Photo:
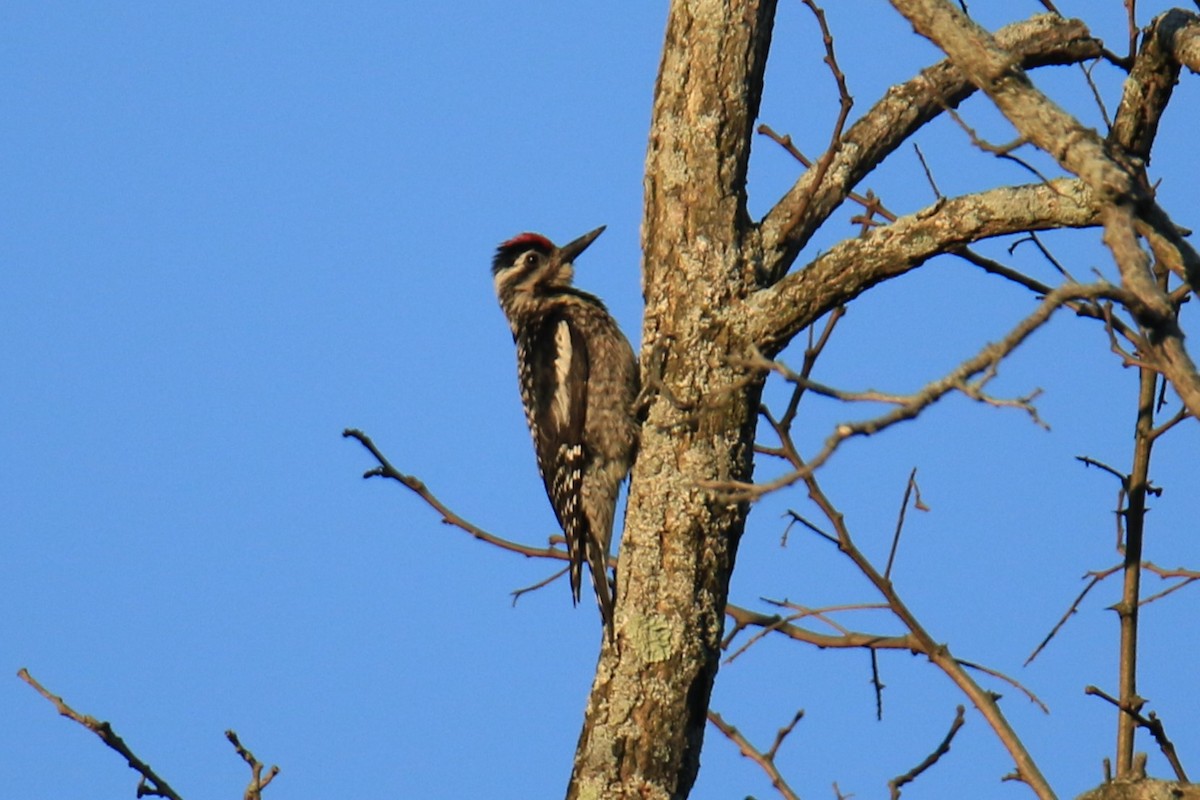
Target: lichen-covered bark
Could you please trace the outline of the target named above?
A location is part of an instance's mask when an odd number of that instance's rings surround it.
[[[729,363],[729,355],[747,352],[751,337],[743,300],[754,288],[754,255],[742,245],[748,227],[744,191],[752,125],[757,113],[775,0],[676,0],[671,7],[655,96],[646,171],[643,283],[646,302],[642,352],[644,380],[653,390],[634,474],[619,563],[615,644],[604,644],[580,739],[568,798],[686,798],[697,774],[710,692],[719,661],[724,606],[747,506],[720,501],[704,482],[749,478],[760,384]]]

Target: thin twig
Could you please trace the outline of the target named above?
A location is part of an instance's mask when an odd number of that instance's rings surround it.
[[[913,147],[924,171],[927,180],[933,192],[936,199],[941,199],[943,195],[935,181],[930,168],[918,144],[913,141]]]
[[[999,671],[980,664],[962,659],[958,659],[958,663],[967,668],[982,672],[1006,683],[1012,686],[1023,694],[1045,714],[1049,714],[1051,709],[1031,690],[1015,679]]]
[[[108,722],[99,720],[89,715],[80,714],[66,704],[62,697],[52,694],[35,679],[24,667],[18,671],[17,676],[55,706],[59,714],[76,722],[96,734],[106,745],[124,758],[129,766],[141,776],[136,796],[141,797],[149,796],[167,798],[171,800],[181,800],[180,796],[147,764],[134,754]]]
[[[1139,600],[1139,606],[1143,607],[1151,603],[1164,598],[1169,595],[1197,581],[1199,579],[1194,577],[1184,580],[1158,592],[1145,597]]]
[[[708,720],[740,749],[741,754],[758,764],[771,780],[772,784],[785,800],[799,800],[799,796],[789,786],[774,763],[774,755],[780,741],[790,732],[803,713],[799,712],[785,733],[781,731],[782,736],[777,736],[776,744],[768,754],[757,749],[733,726],[725,722],[718,712],[710,710],[708,714]]]
[[[1190,570],[1182,568],[1170,569],[1164,569],[1148,561],[1143,561],[1142,568],[1163,580],[1180,579],[1180,582],[1161,591],[1144,598],[1140,601],[1140,605],[1144,606],[1175,592],[1195,582],[1200,581],[1200,571]]]
[[[945,106],[944,110],[966,133],[974,146],[983,151],[1002,159],[1009,160],[1020,166],[1038,178],[1041,182],[1049,184],[1051,180],[1028,162],[1014,155],[1013,152],[1023,146],[1030,143],[1024,136],[1020,136],[1012,141],[1001,145],[992,144],[979,136],[976,130],[966,123],[962,117],[955,109]]]
[[[560,578],[567,573],[570,568],[569,566],[561,569],[544,579],[532,585],[516,589],[511,592],[512,600],[512,605],[515,607],[520,597],[527,593],[541,589]]]
[[[906,512],[910,498],[916,486],[915,477],[918,469],[914,466],[907,481],[901,506],[898,515],[897,522],[889,554],[884,572],[884,577],[890,579],[891,573],[904,523]],[[917,490],[917,508],[921,510],[928,510],[920,500],[919,490]]]
[[[1127,475],[1104,463],[1087,456],[1077,456],[1074,458],[1087,466],[1094,466],[1116,477],[1121,483],[1123,488],[1128,489],[1129,478]]]
[[[726,608],[726,615],[735,622],[735,627],[727,638],[750,627],[767,628],[786,637],[822,648],[855,649],[900,650],[916,653],[923,652],[920,642],[911,635],[892,636],[865,632],[850,632],[844,635],[823,634],[788,623],[782,616],[765,614],[730,604]]]
[[[350,428],[343,431],[343,437],[356,439],[378,461],[379,466],[364,472],[363,478],[382,477],[397,481],[416,494],[428,505],[441,515],[443,523],[459,528],[475,538],[504,550],[532,558],[544,558],[568,561],[569,556],[565,550],[551,546],[542,548],[525,545],[494,535],[462,518],[438,500],[419,478],[405,474],[396,469],[366,434],[359,430]]]
[[[813,325],[809,329],[809,343],[804,352],[800,374],[806,378],[810,377],[818,358],[827,345],[837,324],[845,314],[845,306],[838,306],[829,313],[825,319],[825,324],[819,337],[814,340],[813,333]],[[798,407],[806,388],[800,384],[796,384],[784,414],[779,418],[779,425],[785,432],[789,431],[798,411]]]
[[[767,755],[773,759],[782,744],[786,738],[792,731],[804,715],[804,709],[798,709],[791,721],[777,731],[776,737],[770,749],[768,750]]]
[[[1123,0],[1127,15],[1128,47],[1126,62],[1132,65],[1136,59],[1138,47],[1138,40],[1140,31],[1136,17],[1136,0]]]
[[[244,800],[261,800],[261,791],[280,773],[280,768],[276,765],[272,765],[264,778],[263,773],[264,765],[256,759],[254,755],[242,745],[235,731],[227,730],[225,735],[237,752],[251,769],[252,773],[252,778],[244,794]]]
[[[850,632],[840,637],[821,636],[794,626],[778,625],[775,631],[823,647],[858,647],[872,649],[904,649],[924,655],[959,687],[981,713],[1014,760],[1017,778],[1029,784],[1042,799],[1052,796],[1031,756],[999,708],[994,694],[983,689],[967,672],[967,668],[955,658],[945,644],[937,642],[921,624],[902,599],[893,583],[878,571],[855,544],[842,514],[827,497],[813,474],[809,471],[803,479],[811,500],[823,513],[836,533],[838,551],[847,557],[880,594],[894,615],[909,632],[903,637],[868,637],[856,632]],[[756,619],[743,609],[727,610],[740,628],[753,624],[775,624],[779,618],[763,616]]]
[[[810,391],[845,401],[887,403],[896,406],[891,411],[870,419],[839,424],[826,439],[821,450],[803,466],[768,482],[758,484],[736,481],[713,481],[702,484],[732,501],[753,500],[801,481],[825,463],[847,439],[874,435],[896,424],[914,419],[924,410],[951,392],[958,392],[977,401],[995,406],[1017,407],[1029,414],[1036,425],[1046,427],[1032,402],[1037,393],[1008,400],[992,398],[983,393],[982,387],[995,376],[997,365],[1046,322],[1057,310],[1070,301],[1111,296],[1123,296],[1123,291],[1108,283],[1086,285],[1068,284],[1055,289],[1045,296],[1037,309],[1019,323],[1001,340],[989,344],[941,378],[910,395],[892,395],[874,391],[846,392],[813,381],[792,371],[780,362],[766,359],[759,352],[735,361],[750,368],[777,372],[788,381],[805,384]]]
[[[1151,734],[1172,767],[1179,781],[1186,784],[1190,782],[1177,755],[1173,744],[1166,735],[1164,725],[1153,711],[1147,716],[1141,716],[1140,710],[1145,701],[1139,698],[1133,706],[1122,702],[1093,685],[1085,687],[1085,694],[1098,697],[1113,705],[1136,724],[1147,729]]]
[[[756,132],[769,138],[782,147],[806,169],[812,169],[814,162],[796,147],[790,135],[782,135],[776,132],[767,123],[760,123]],[[868,190],[866,196],[855,192],[849,192],[844,196],[865,208],[870,216],[877,214],[884,219],[890,222],[895,222],[898,216],[884,207],[880,199]]]
[[[869,650],[871,670],[871,682],[874,692],[876,703],[876,715],[877,721],[882,721],[883,717],[883,691],[886,687],[881,678],[878,663],[878,651],[874,649]]]
[[[760,598],[766,603],[795,612],[786,616],[773,616],[767,624],[759,625],[760,629],[724,660],[726,664],[731,663],[770,633],[785,628],[818,636],[823,635],[794,626],[794,622],[811,617],[824,623],[843,636],[843,641],[852,641],[856,643],[848,646],[864,646],[862,642],[870,640],[870,635],[854,633],[831,618],[829,614],[847,611],[870,610],[883,610],[889,608],[884,604],[861,603],[857,604],[845,604],[816,608],[810,608],[787,601],[774,600],[769,598]],[[722,649],[728,649],[735,637],[749,625],[738,622],[726,636],[722,643]]]
[[[1186,407],[1181,407],[1175,415],[1165,422],[1154,429],[1150,434],[1153,439],[1156,439],[1170,430],[1182,421],[1191,417],[1190,413]]]
[[[793,522],[798,522],[814,533],[820,536],[830,543],[837,545],[838,543],[837,537],[828,533],[815,524],[810,521],[793,510],[788,510],[785,516],[789,516]]]
[[[1078,64],[1092,93],[1105,125],[1106,131],[1112,129],[1112,120],[1109,115],[1101,94],[1092,77],[1092,71],[1096,65],[1100,63],[1100,59],[1095,59],[1086,68],[1082,62]]]
[[[1070,618],[1077,612],[1080,605],[1092,588],[1105,578],[1120,570],[1120,564],[1107,570],[1097,573],[1089,573],[1091,579],[1071,604],[1051,630],[1037,646],[1025,661],[1023,666],[1029,666],[1058,633]]]
[[[1150,465],[1153,443],[1154,409],[1158,372],[1143,367],[1139,372],[1139,385],[1132,465],[1125,486],[1126,505],[1123,514],[1126,530],[1123,552],[1123,580],[1121,600],[1115,606],[1120,622],[1118,681],[1122,705],[1131,707],[1138,701],[1137,679],[1142,560]],[[1134,739],[1134,721],[1131,717],[1118,716],[1116,763],[1116,777],[1120,779],[1133,777]]]
[[[1115,338],[1117,333],[1135,346],[1139,346],[1140,336],[1121,320],[1111,314],[1111,309],[1106,309],[1094,300],[1069,300],[1062,305],[1080,316],[1104,323],[1115,352],[1125,358],[1129,355],[1117,345]],[[1039,297],[1043,297],[1051,291],[1051,287],[997,261],[987,258],[968,248],[962,247],[949,252],[981,268],[986,272],[1005,278],[1029,290]],[[1065,269],[1047,250],[1043,249],[1050,262],[1064,273]],[[1040,239],[1028,239],[1036,244],[1040,246]]]
[[[1051,287],[995,260],[984,256],[969,248],[962,247],[949,252],[974,265],[979,267],[989,274],[993,274],[1018,284],[1037,295],[1042,296],[1051,291]]]
[[[891,800],[897,800],[900,796],[900,788],[904,785],[911,782],[935,764],[944,755],[949,752],[952,740],[964,723],[964,716],[965,708],[959,704],[956,708],[956,715],[946,735],[930,755],[925,758],[922,762],[907,772],[888,781]]]
[[[1030,231],[1027,235],[1016,240],[1007,249],[1009,254],[1012,255],[1018,246],[1027,241],[1033,243],[1043,256],[1054,268],[1058,273],[1068,280],[1074,282],[1074,278],[1063,265],[1050,251],[1042,241],[1035,231]]]
[[[844,74],[838,65],[834,49],[834,41],[826,20],[824,12],[813,0],[802,0],[803,4],[812,12],[816,19],[821,32],[825,53],[824,61],[833,75],[839,94],[839,113],[832,130],[828,147],[817,164],[812,184],[814,191],[805,196],[794,211],[789,225],[795,225],[804,217],[815,193],[815,188],[821,185],[841,145],[841,139],[848,116],[853,104],[853,99],[848,90]]]

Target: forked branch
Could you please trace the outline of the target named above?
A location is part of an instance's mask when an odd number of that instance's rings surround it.
[[[758,749],[735,727],[726,722],[719,713],[709,710],[707,719],[723,734],[738,747],[743,756],[749,758],[761,767],[770,779],[773,786],[785,800],[799,800],[799,796],[791,788],[783,777],[775,763],[775,756],[780,746],[803,716],[802,710],[796,713],[790,723],[779,730],[771,748],[766,751]]]
[[[160,797],[169,800],[182,800],[181,796],[145,762],[137,756],[107,722],[76,711],[59,696],[52,694],[23,667],[16,675],[56,707],[60,715],[76,722],[96,734],[105,745],[123,757],[130,768],[140,774],[136,797]],[[261,800],[262,791],[280,772],[279,766],[273,766],[263,775],[264,765],[255,758],[251,752],[242,745],[234,731],[228,730],[226,736],[238,754],[251,769],[251,779],[243,795],[244,800]]]

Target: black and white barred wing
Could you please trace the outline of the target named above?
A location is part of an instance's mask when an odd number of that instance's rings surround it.
[[[577,603],[580,598],[582,569],[590,549],[591,532],[582,500],[583,479],[588,457],[583,440],[586,420],[589,355],[585,339],[566,316],[552,316],[533,332],[527,353],[542,356],[522,360],[526,368],[521,376],[522,388],[534,401],[525,403],[540,470],[545,486],[566,541],[570,566],[570,581],[573,598]]]

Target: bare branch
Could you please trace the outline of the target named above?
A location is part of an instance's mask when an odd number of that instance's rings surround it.
[[[1194,37],[1197,28],[1195,15],[1179,9],[1172,10],[1155,19],[1149,27],[1140,52],[1137,51],[1137,28],[1130,9],[1130,70],[1108,139],[1148,164],[1159,122],[1172,94],[1180,72],[1179,51],[1183,50],[1182,39],[1190,29]]]
[[[1164,726],[1154,712],[1149,713],[1149,717],[1140,715],[1140,709],[1145,701],[1140,698],[1134,703],[1123,703],[1092,684],[1085,688],[1085,694],[1098,697],[1113,705],[1130,718],[1139,726],[1149,731],[1172,767],[1178,780],[1182,783],[1189,783],[1186,773],[1178,757],[1173,744],[1166,735]]]
[[[1124,298],[1124,293],[1115,286],[1099,283],[1088,285],[1067,284],[1050,292],[1034,312],[1019,323],[1001,340],[987,345],[946,375],[910,395],[892,396],[876,393],[846,394],[806,380],[809,389],[841,399],[872,400],[891,403],[896,406],[892,411],[871,419],[841,424],[827,437],[821,450],[807,463],[769,482],[754,484],[735,482],[710,482],[704,485],[739,499],[753,499],[803,480],[826,462],[845,441],[852,438],[870,436],[896,424],[914,419],[925,409],[951,392],[957,391],[978,401],[999,405],[1014,405],[1025,409],[1040,423],[1028,397],[1012,401],[997,401],[982,394],[982,386],[993,376],[996,366],[1051,317],[1055,311],[1069,301],[1105,297]],[[778,372],[791,382],[804,380],[777,362],[746,359],[747,364]]]
[[[541,589],[557,580],[567,573],[569,569],[569,565],[555,572],[546,578],[539,581],[529,586],[519,588],[514,590],[510,593],[512,597],[512,605],[515,607],[519,599],[525,594]]]
[[[1136,181],[1126,168],[1111,160],[1098,136],[1062,110],[1034,87],[1013,55],[985,30],[944,0],[892,0],[893,6],[912,23],[915,30],[943,50],[970,81],[986,93],[1017,130],[1018,134],[1051,155],[1066,169],[1082,178],[1103,202],[1121,202],[1138,194]]]
[[[834,160],[840,146],[845,124],[853,104],[853,99],[849,93],[844,74],[839,67],[834,50],[834,41],[827,24],[824,12],[813,0],[802,0],[803,4],[810,9],[818,22],[826,55],[824,61],[832,73],[839,93],[840,107],[826,151],[817,164],[813,178],[814,185],[820,185]],[[792,219],[787,223],[787,227],[794,227],[804,217],[813,195],[804,195],[797,206],[791,210]]]
[[[1120,564],[1100,573],[1089,573],[1091,579],[1046,636],[1037,646],[1022,665],[1027,666],[1034,661],[1067,622],[1077,611],[1084,598],[1100,581],[1120,570]]]
[[[839,306],[832,310],[826,318],[826,322],[819,337],[814,342],[810,327],[809,346],[805,349],[800,375],[807,379],[811,374],[817,360],[826,347],[837,324],[845,314],[845,307]],[[784,415],[780,418],[779,425],[785,433],[790,430],[791,425],[798,411],[798,407],[804,392],[804,387],[801,383],[797,383]]]
[[[986,273],[996,275],[1025,288],[1038,295],[1043,295],[1052,290],[1050,286],[1026,275],[993,259],[983,256],[974,250],[966,247],[962,247],[950,252],[971,264],[979,267]]]
[[[872,219],[877,215],[888,221],[895,221],[898,216],[885,208],[869,188],[865,195],[851,191],[846,194],[847,198],[861,205],[866,211],[865,216],[852,218],[850,222],[862,225],[861,235],[865,235],[866,231],[878,223]],[[764,123],[759,125],[757,132],[770,138],[781,146],[807,169],[814,167],[814,162],[802,153],[795,145],[790,135],[781,135],[776,132],[768,125]]]
[[[843,635],[822,634],[788,623],[781,615],[767,615],[730,604],[726,608],[726,615],[735,622],[735,628],[730,635],[750,627],[764,628],[792,639],[810,644],[819,648],[900,650],[921,653],[921,644],[910,635],[893,636],[856,632],[849,632]]]
[[[976,89],[948,59],[926,69],[911,80],[894,87],[845,132],[841,148],[820,182],[811,167],[761,221],[760,232],[764,269],[771,283],[784,275],[806,242],[860,181],[919,128],[942,113],[945,107],[955,107]],[[1091,60],[1101,55],[1103,49],[1080,21],[1044,16],[1007,26],[996,33],[997,40],[1026,68]],[[798,220],[795,210],[803,206],[804,214]]]
[[[1008,249],[1010,256],[1019,245],[1026,241],[1033,243],[1043,256],[1054,268],[1058,273],[1069,280],[1074,281],[1073,277],[1059,261],[1053,255],[1040,239],[1035,232],[1030,232],[1028,236],[1017,240]]]
[[[1189,580],[1195,580],[1200,579],[1200,571],[1182,568],[1182,567],[1170,569],[1160,567],[1148,561],[1142,563],[1143,568],[1159,577],[1163,579],[1180,578],[1185,578]]]
[[[1087,456],[1076,456],[1075,458],[1086,466],[1092,466],[1102,470],[1117,478],[1121,483],[1123,488],[1127,490],[1129,479],[1127,475],[1104,463]]]
[[[708,710],[708,720],[729,739],[737,745],[742,755],[752,760],[759,765],[771,780],[772,784],[785,800],[799,800],[799,796],[789,786],[774,763],[774,757],[778,746],[803,715],[802,711],[798,712],[793,721],[780,732],[773,747],[766,753],[757,749],[733,726],[725,722],[718,712]]]
[[[1143,336],[1113,314],[1110,307],[1091,300],[1065,302],[1064,306],[1072,310],[1078,316],[1095,320],[1104,323],[1115,352],[1122,357],[1126,364],[1136,365],[1140,362],[1120,347],[1116,340],[1118,334],[1136,348],[1141,347],[1144,340]],[[1043,296],[1051,292],[1051,287],[1002,264],[982,256],[966,247],[953,251],[953,254],[981,268],[986,272],[1002,277],[1027,289],[1036,295]],[[1010,253],[1021,243],[1028,241],[1034,244],[1060,273],[1070,278],[1070,273],[1058,262],[1033,232],[1009,246]]]
[[[244,794],[244,800],[261,800],[262,790],[280,773],[280,768],[276,765],[271,766],[264,778],[263,773],[264,765],[256,759],[254,755],[242,745],[235,731],[227,730],[225,734],[227,738],[234,747],[239,756],[250,766],[252,773],[252,778]]]
[[[531,558],[568,559],[567,551],[552,546],[541,548],[524,545],[492,534],[462,518],[438,500],[419,478],[405,474],[396,469],[365,433],[356,429],[345,429],[342,437],[358,440],[372,455],[379,462],[379,466],[366,471],[363,478],[382,477],[397,481],[413,492],[427,504],[441,515],[443,523],[459,528],[475,538],[504,550]]]
[[[897,551],[910,498],[915,490],[917,495],[915,507],[919,510],[929,510],[921,501],[916,482],[917,467],[913,467],[907,482],[901,506],[898,514],[896,527],[884,572],[884,576],[889,579]]]
[[[149,796],[167,798],[171,800],[181,800],[180,796],[150,766],[135,755],[108,722],[99,720],[89,715],[80,714],[66,704],[62,697],[52,694],[35,679],[25,668],[21,668],[16,675],[55,706],[59,714],[76,722],[96,734],[106,746],[115,751],[125,759],[129,767],[141,775],[137,797]]]
[[[946,735],[930,755],[926,757],[923,761],[907,772],[888,781],[891,800],[898,800],[902,786],[913,781],[932,766],[944,755],[949,752],[952,740],[964,723],[964,707],[960,704],[956,709],[956,715]]]
[[[963,666],[983,673],[1009,684],[1023,694],[1045,714],[1050,714],[1049,707],[1031,690],[1019,681],[1004,673],[975,662],[959,659],[958,662]]]
[[[1175,584],[1153,594],[1147,596],[1139,600],[1139,606],[1144,606],[1170,595],[1179,590],[1184,588],[1200,579],[1200,575],[1194,577],[1186,578]]]
[[[881,678],[878,661],[878,651],[872,648],[869,652],[871,668],[871,684],[874,692],[876,703],[876,717],[877,721],[882,721],[883,717],[883,692],[886,687]]]
[[[798,709],[791,721],[777,731],[776,737],[771,747],[766,754],[772,758],[777,754],[778,750],[786,738],[793,730],[804,715],[803,709]]]
[[[1200,373],[1185,349],[1167,297],[1152,281],[1148,258],[1136,241],[1138,223],[1152,226],[1167,240],[1179,239],[1143,181],[1143,173],[1128,159],[1118,159],[1094,131],[1082,125],[1037,89],[1014,58],[983,29],[945,0],[892,0],[892,4],[913,24],[915,30],[942,48],[975,85],[985,92],[1023,138],[1037,145],[1063,167],[1085,181],[1103,206],[1104,241],[1111,250],[1131,299],[1126,305],[1142,325],[1153,333],[1151,352],[1140,355],[1170,380],[1193,415],[1200,413]],[[1178,261],[1188,262],[1194,259],[1180,251]]]
[[[1139,384],[1132,464],[1123,489],[1127,504],[1120,514],[1125,520],[1126,530],[1123,549],[1123,581],[1121,598],[1114,608],[1119,616],[1120,634],[1118,653],[1118,684],[1122,703],[1132,706],[1138,703],[1137,684],[1139,629],[1142,567],[1141,563],[1145,536],[1146,500],[1150,484],[1149,474],[1153,440],[1150,435],[1153,428],[1155,396],[1158,374],[1142,367],[1139,371]],[[1117,718],[1116,778],[1132,778],[1135,747],[1134,719],[1122,715]]]
[[[1137,0],[1123,0],[1127,15],[1128,45],[1127,58],[1128,62],[1132,63],[1137,51],[1137,45],[1139,33],[1139,28],[1136,17],[1136,4]]]
[[[876,569],[854,543],[843,516],[824,493],[815,477],[811,474],[804,478],[810,498],[825,515],[837,533],[839,552],[846,556],[880,594],[892,612],[910,633],[902,639],[908,642],[912,652],[923,654],[958,686],[985,718],[1016,764],[1016,777],[1027,784],[1043,800],[1052,800],[1054,794],[1029,753],[997,705],[997,697],[979,686],[967,672],[964,664],[950,654],[949,647],[934,640],[901,598],[892,582]],[[874,642],[862,642],[861,647],[878,648]],[[850,633],[843,638],[847,641],[858,635]],[[798,639],[809,641],[805,637],[793,636]],[[781,625],[778,631],[787,632]]]
[[[843,241],[800,270],[752,296],[749,302],[755,314],[754,338],[764,353],[773,354],[786,346],[790,338],[838,305],[843,305],[874,285],[908,272],[936,255],[953,252],[975,241],[1012,233],[1061,227],[1086,227],[1098,225],[1101,219],[1090,192],[1079,181],[1062,179],[1043,184],[1001,188],[941,201],[926,209],[903,217],[860,238]]]
[[[1078,65],[1092,94],[1097,107],[1100,113],[1107,130],[1111,130],[1113,123],[1110,117],[1102,95],[1099,89],[1092,78],[1092,72],[1095,66],[1101,63],[1101,59],[1097,59],[1085,66],[1082,62]]]
[[[943,195],[935,181],[930,168],[918,144],[914,141],[913,147],[929,184],[933,192],[936,199],[941,199]]]
[[[798,522],[803,525],[811,531],[836,546],[839,543],[836,537],[828,533],[795,511],[789,510],[786,514],[791,517],[793,522]],[[788,530],[791,526],[791,523],[789,523]]]
[[[1002,159],[1011,161],[1029,172],[1043,182],[1048,182],[1049,178],[1043,174],[1030,163],[1014,155],[1014,152],[1029,143],[1025,137],[1021,136],[1007,143],[996,145],[982,138],[972,126],[968,125],[962,117],[954,109],[947,109],[947,113],[952,119],[967,135],[972,144],[978,149]]]

